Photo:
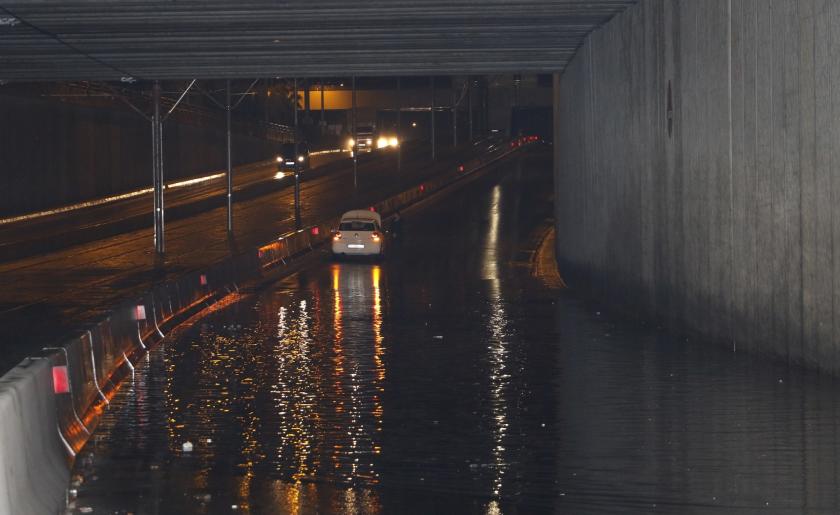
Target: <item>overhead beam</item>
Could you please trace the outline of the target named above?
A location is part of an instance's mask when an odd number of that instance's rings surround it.
[[[0,81],[102,80],[117,81],[292,76],[309,79],[329,74],[354,76],[555,72],[563,69],[586,35],[636,0],[419,0],[404,2],[377,0],[349,3],[342,0],[289,0],[285,2],[217,0],[200,1],[139,0],[128,2],[121,0],[18,0],[1,4],[0,16],[9,21],[0,27]]]

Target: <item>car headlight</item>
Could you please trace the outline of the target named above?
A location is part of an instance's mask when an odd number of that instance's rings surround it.
[[[303,155],[301,155],[297,157],[298,162],[303,163],[305,158]]]
[[[368,138],[367,140],[366,138],[366,142],[369,146],[372,142],[372,139]]]
[[[281,156],[277,156],[276,158],[276,162],[278,163],[282,163],[283,161],[283,157]]]
[[[395,137],[391,137],[388,142],[390,146],[394,147],[398,146],[399,143],[397,138]]]
[[[348,140],[348,147],[352,147],[351,148],[355,145],[355,140],[352,138]]]
[[[377,148],[380,149],[388,146],[389,143],[387,138],[383,137],[380,137],[377,141]]]

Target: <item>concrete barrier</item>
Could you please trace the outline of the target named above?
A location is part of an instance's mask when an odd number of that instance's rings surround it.
[[[74,458],[87,441],[92,432],[82,421],[84,411],[77,408],[78,402],[76,398],[79,394],[74,390],[78,385],[78,380],[73,380],[77,365],[65,348],[51,349],[44,349],[50,352],[46,358],[51,368],[54,387],[53,400],[58,429],[69,458]]]
[[[149,349],[165,337],[165,331],[236,288],[239,283],[258,278],[272,268],[284,265],[332,239],[331,229],[337,228],[340,218],[333,218],[280,236],[275,240],[199,271],[194,271],[154,287],[142,297],[121,303],[105,318],[77,337],[67,340],[61,347],[45,349],[45,357],[26,360],[0,379],[0,515],[56,513],[63,508],[73,459],[89,439],[119,385]],[[518,144],[499,151],[485,160],[473,160],[460,166],[452,173],[434,179],[377,203],[372,207],[385,216],[421,201],[494,161],[502,158],[519,148]]]
[[[57,414],[54,402],[52,367],[49,359],[39,358],[25,360],[0,379],[0,419],[2,423],[0,434],[0,515],[39,515],[56,513],[64,504],[69,477],[67,454],[59,435]]]

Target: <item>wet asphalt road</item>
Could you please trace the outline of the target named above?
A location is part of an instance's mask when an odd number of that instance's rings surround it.
[[[131,386],[125,386],[76,468],[86,475],[76,506],[109,513],[837,513],[838,387],[829,379],[695,342],[688,342],[607,315],[569,292],[549,288],[519,260],[521,246],[547,211],[546,192],[551,190],[549,164],[531,157],[497,183],[498,174],[405,219],[405,237],[384,263],[332,263],[326,259],[264,290],[246,293],[184,328],[153,352]],[[186,440],[195,444],[194,452],[181,451]]]
[[[0,263],[0,284],[6,285],[0,293],[0,373],[5,373],[26,356],[37,355],[44,346],[58,345],[107,315],[108,311],[127,298],[144,294],[153,285],[220,261],[243,249],[263,244],[294,228],[293,189],[287,182],[284,188],[234,204],[234,239],[229,238],[226,229],[226,207],[220,207],[166,224],[167,255],[161,264],[153,252],[153,229],[134,230],[22,259]],[[414,186],[429,177],[455,172],[456,165],[486,147],[445,149],[434,164],[430,162],[423,146],[406,149],[401,172],[397,172],[397,155],[393,152],[363,157],[358,168],[358,188],[354,194],[352,165],[349,159],[326,165],[335,168],[329,173],[301,183],[302,223],[307,224],[337,216],[346,210],[380,200]],[[68,223],[97,224],[121,206],[107,206],[107,210],[69,215]],[[122,206],[127,211],[139,210],[136,199]],[[36,222],[29,230],[35,232],[39,230]],[[253,173],[266,173],[265,166]],[[269,174],[275,170],[272,164],[267,169]]]

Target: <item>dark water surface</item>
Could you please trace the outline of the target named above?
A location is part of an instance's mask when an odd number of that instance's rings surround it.
[[[208,314],[158,348],[118,397],[122,408],[110,410],[77,469],[88,474],[77,503],[98,513],[651,513],[838,513],[838,389],[830,379],[673,337],[607,317],[569,293],[548,289],[516,263],[519,247],[545,212],[551,177],[546,162],[531,160],[499,182],[485,181],[421,213],[406,217],[404,242],[382,263],[331,263],[326,260],[265,290],[248,294]],[[195,444],[192,453],[181,450],[185,441]]]

